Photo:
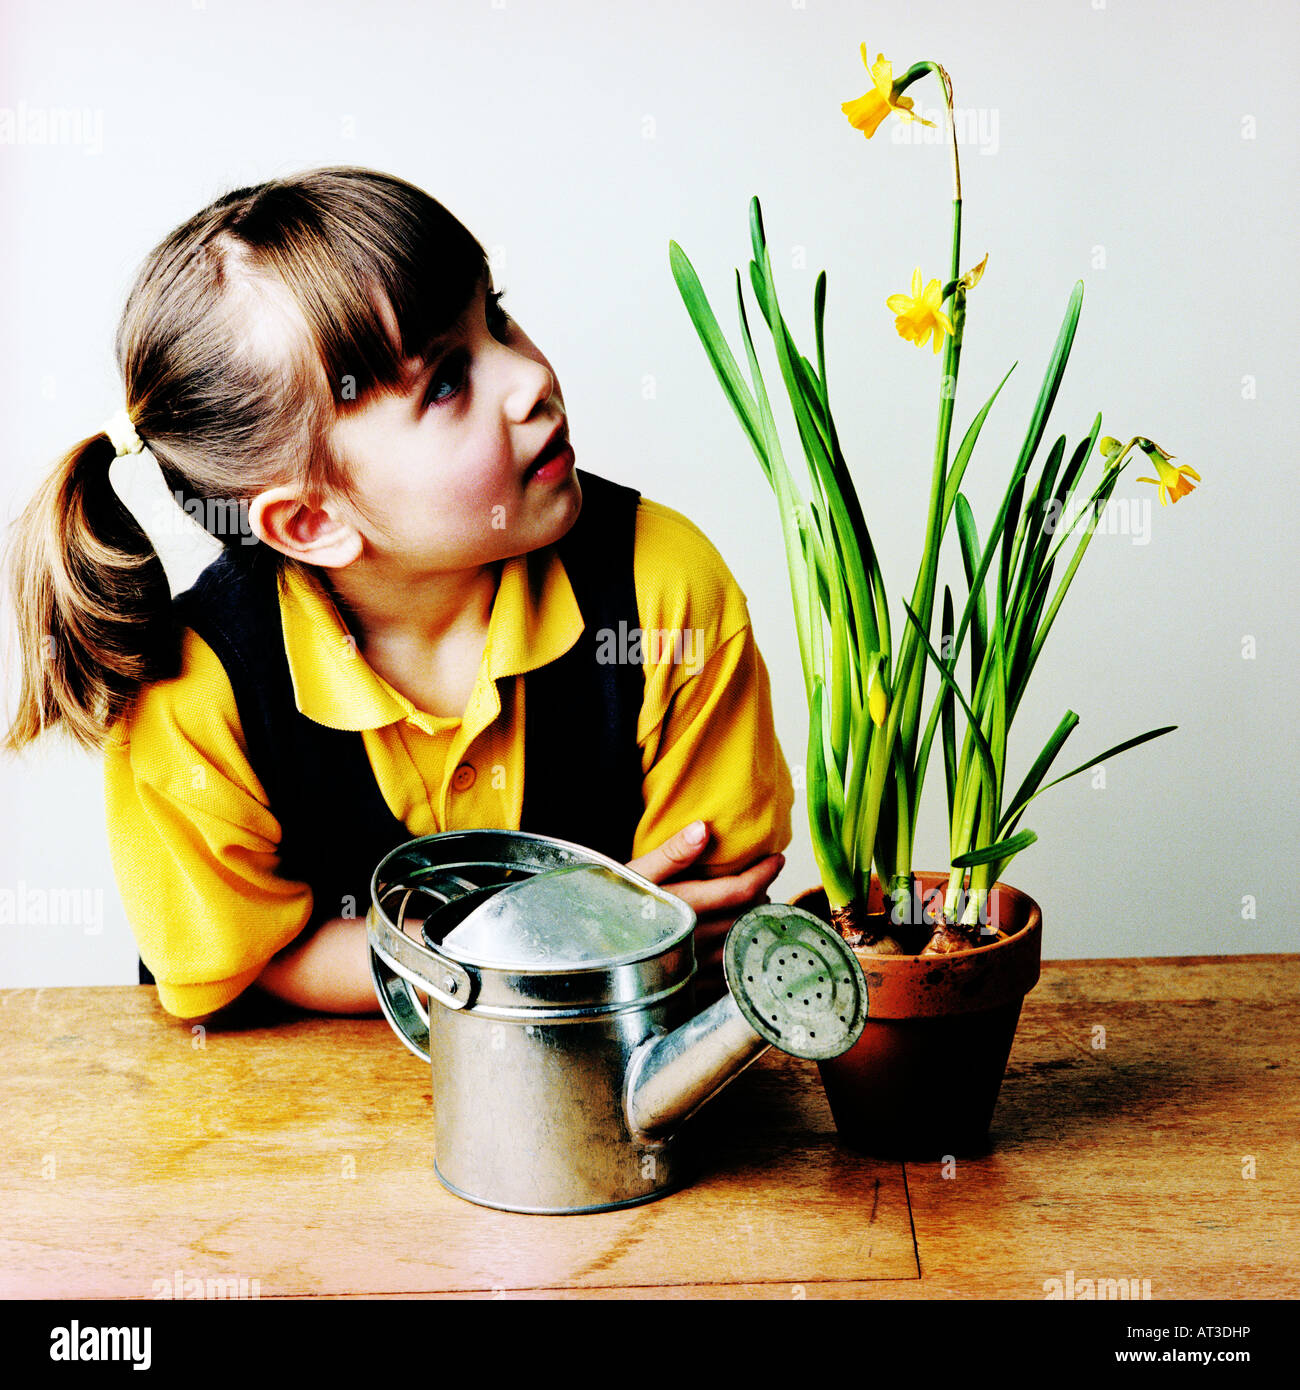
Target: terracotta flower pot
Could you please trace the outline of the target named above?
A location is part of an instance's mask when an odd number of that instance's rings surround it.
[[[837,1128],[845,1143],[876,1156],[918,1158],[970,1155],[987,1149],[988,1132],[1024,997],[1039,979],[1042,916],[1035,900],[1000,883],[990,895],[990,924],[1006,937],[988,945],[944,956],[879,955],[855,949],[868,985],[868,1021],[861,1037],[849,1053],[818,1064]],[[819,887],[795,898],[793,903],[829,921],[826,894]],[[917,873],[922,900],[929,904],[948,882],[945,874]],[[881,910],[879,886],[873,877],[869,911]]]

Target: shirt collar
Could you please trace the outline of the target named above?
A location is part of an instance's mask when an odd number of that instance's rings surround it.
[[[367,664],[355,638],[319,575],[307,568],[289,565],[281,580],[279,598],[283,634],[296,704],[301,713],[327,727],[351,731],[380,728],[419,713],[410,700],[395,689]],[[474,706],[481,685],[539,668],[559,658],[575,644],[585,625],[569,579],[554,545],[505,561],[492,609],[483,662],[470,708]]]

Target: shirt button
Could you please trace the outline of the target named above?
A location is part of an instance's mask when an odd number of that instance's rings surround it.
[[[468,763],[463,763],[455,771],[452,778],[452,785],[455,791],[466,791],[473,785],[476,779],[476,769]]]

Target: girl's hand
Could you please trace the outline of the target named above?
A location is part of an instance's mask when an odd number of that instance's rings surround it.
[[[626,867],[668,890],[690,906],[696,913],[695,949],[702,978],[702,990],[720,996],[724,991],[721,948],[734,921],[755,907],[770,901],[766,891],[784,866],[786,857],[779,853],[760,858],[740,874],[714,878],[688,878],[683,875],[709,842],[708,827],[701,821],[678,832],[658,848],[628,863]]]

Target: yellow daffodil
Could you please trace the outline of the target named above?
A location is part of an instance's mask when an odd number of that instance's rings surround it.
[[[1170,466],[1170,461],[1173,457],[1149,439],[1139,438],[1136,442],[1153,461],[1158,474],[1157,478],[1138,478],[1138,480],[1157,485],[1161,506],[1171,502],[1175,503],[1193,490],[1193,481],[1200,483],[1200,475],[1192,468],[1186,465]]]
[[[884,689],[877,670],[873,668],[870,679],[868,691],[868,707],[871,719],[877,727],[883,727],[887,713],[888,703]]]
[[[895,96],[893,88],[892,65],[881,53],[874,64],[869,63],[865,42],[860,49],[863,62],[872,76],[873,88],[861,97],[841,104],[841,108],[851,124],[868,138],[872,136],[886,116],[893,110],[906,120],[916,120],[925,125],[933,127],[934,123],[913,114],[913,100],[906,96]]]
[[[954,330],[951,321],[941,309],[942,297],[940,282],[933,278],[922,291],[922,272],[916,267],[912,278],[911,295],[901,294],[891,295],[886,302],[888,308],[896,314],[896,327],[899,335],[919,346],[924,346],[928,337],[933,333],[933,351],[938,353],[942,345],[944,332],[952,336]]]

